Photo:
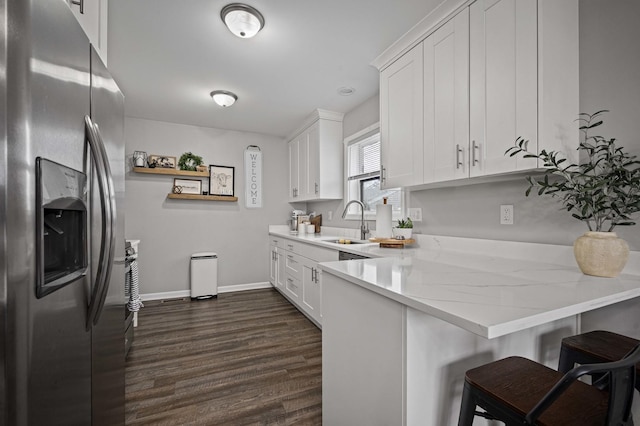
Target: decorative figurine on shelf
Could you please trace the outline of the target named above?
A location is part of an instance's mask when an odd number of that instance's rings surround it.
[[[134,167],[147,167],[147,153],[143,151],[134,151],[132,159],[133,159],[133,163]]]
[[[197,170],[197,167],[203,165],[203,160],[201,156],[198,156],[190,152],[183,153],[178,162],[178,166],[180,170],[195,171]]]

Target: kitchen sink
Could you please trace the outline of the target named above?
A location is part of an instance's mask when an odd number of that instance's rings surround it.
[[[348,239],[344,238],[346,239],[327,240],[326,242],[338,244],[348,245],[349,244],[372,244],[370,241],[366,240],[356,240]]]

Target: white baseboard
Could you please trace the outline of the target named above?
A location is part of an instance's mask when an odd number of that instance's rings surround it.
[[[272,285],[268,282],[259,282],[255,283],[239,284],[235,285],[223,286],[218,287],[218,293],[225,293],[243,291],[259,289],[272,288]]]
[[[177,299],[186,297],[190,297],[190,290],[183,290],[179,291],[175,291],[158,293],[153,293],[139,294],[142,301],[158,300],[173,299]]]
[[[226,293],[251,290],[270,288],[273,286],[268,282],[258,282],[256,283],[252,283],[222,286],[218,287],[218,293]],[[142,301],[173,299],[177,299],[191,296],[190,290],[179,290],[181,291],[176,291],[156,293],[152,293],[140,294]]]

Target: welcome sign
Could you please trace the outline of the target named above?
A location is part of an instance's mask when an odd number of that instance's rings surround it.
[[[246,208],[262,208],[262,153],[259,147],[254,145],[251,145],[246,148],[244,155],[245,169],[245,192]]]

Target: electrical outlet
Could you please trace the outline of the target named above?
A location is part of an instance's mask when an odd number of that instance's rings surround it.
[[[410,219],[414,222],[421,222],[422,220],[422,209],[420,208],[409,208],[408,211],[408,215]]]
[[[513,225],[514,223],[514,210],[513,205],[500,205],[500,224],[505,225]]]
[[[328,220],[331,221],[333,216],[333,211],[328,211]]]

